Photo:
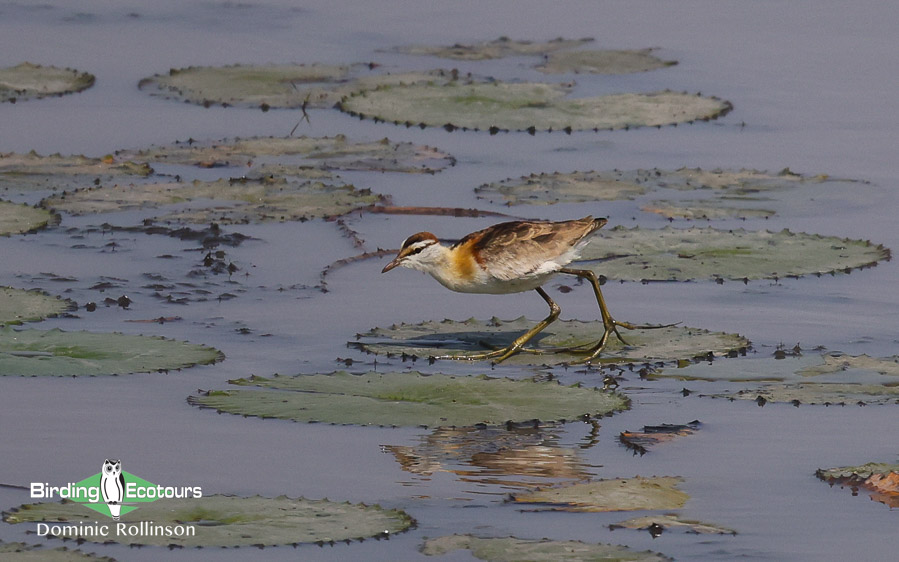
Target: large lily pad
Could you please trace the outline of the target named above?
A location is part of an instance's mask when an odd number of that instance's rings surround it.
[[[636,478],[603,480],[547,488],[513,495],[512,502],[523,504],[541,504],[548,509],[564,511],[587,512],[596,512],[676,509],[682,507],[690,497],[676,486],[684,480],[677,477],[634,477]]]
[[[733,218],[768,218],[776,214],[775,210],[753,207],[746,207],[735,205],[733,201],[711,200],[684,200],[678,201],[656,200],[641,206],[641,211],[654,213],[670,219],[685,219],[689,220],[700,219],[711,220]]]
[[[649,551],[634,551],[625,546],[605,544],[594,544],[577,541],[529,540],[511,537],[481,538],[468,535],[451,535],[426,540],[419,551],[428,556],[443,556],[460,549],[469,550],[472,556],[478,559],[499,562],[516,562],[526,560],[532,562],[581,561],[591,560],[613,562],[659,562],[671,560],[663,555]]]
[[[881,245],[868,241],[785,231],[780,232],[735,230],[720,230],[712,228],[677,228],[649,229],[616,227],[597,236],[582,250],[579,264],[611,279],[622,280],[680,281],[724,279],[738,280],[795,277],[813,274],[836,273],[873,265],[890,257],[890,251]]]
[[[841,487],[862,488],[871,492],[872,499],[885,504],[892,508],[899,507],[899,464],[883,463],[869,463],[859,466],[816,470],[816,476],[832,485],[840,485]]]
[[[347,94],[362,89],[375,87],[380,84],[393,84],[432,80],[440,76],[440,72],[411,72],[394,74],[372,73],[377,65],[365,64],[340,65],[304,64],[238,65],[218,67],[192,67],[170,70],[168,74],[150,76],[140,81],[138,87],[152,95],[185,101],[206,106],[215,105],[268,108],[329,108]]]
[[[0,325],[19,324],[26,322],[32,322],[55,316],[75,307],[74,302],[49,295],[40,291],[16,289],[8,287],[0,287]]]
[[[84,90],[94,85],[95,77],[88,73],[67,68],[63,69],[51,66],[43,66],[25,62],[13,67],[0,68],[0,102],[8,101],[13,102],[52,96],[59,96]]]
[[[475,352],[483,352],[486,346],[505,347],[537,322],[521,318],[509,321],[493,319],[486,323],[473,319],[461,322],[448,320],[396,325],[385,328],[375,328],[359,336],[360,340],[353,344],[370,353],[424,357],[447,356],[462,358]],[[749,341],[738,335],[684,327],[668,327],[655,329],[621,330],[629,345],[624,345],[613,336],[597,362],[672,361],[711,354],[724,355],[749,346]],[[576,346],[597,341],[603,333],[602,322],[556,321],[531,340],[536,348],[547,350]],[[503,364],[557,364],[573,362],[583,357],[569,352],[554,352],[545,354],[519,353],[508,358]]]
[[[765,193],[784,190],[806,184],[818,184],[826,182],[849,181],[831,178],[826,175],[804,176],[786,169],[776,173],[745,169],[738,170],[687,168],[674,170],[648,169],[543,173],[513,178],[480,186],[475,191],[479,198],[510,205],[570,203],[609,200],[633,199],[648,192],[664,189],[673,189],[681,191],[709,191],[727,198],[749,198]]]
[[[260,387],[268,390],[233,390],[209,391],[187,399],[191,404],[236,414],[298,421],[364,425],[441,427],[446,426],[501,425],[505,423],[538,419],[544,421],[568,420],[607,414],[628,408],[628,400],[624,396],[595,389],[563,386],[555,382],[441,375],[424,375],[420,373],[368,373],[361,375],[337,372],[329,375],[309,375],[261,377],[233,380],[231,384]]]
[[[160,218],[193,223],[216,222],[226,224],[253,222],[302,220],[340,214],[382,201],[382,197],[367,190],[358,190],[348,185],[331,185],[315,181],[297,181],[277,177],[224,179],[213,181],[174,182],[130,185],[106,185],[96,188],[84,189],[46,199],[41,204],[74,215],[161,207],[178,204],[178,210],[169,212]]]
[[[714,98],[667,91],[647,94],[629,93],[587,98],[567,98],[570,88],[560,84],[534,83],[464,83],[459,80],[440,84],[419,83],[400,86],[382,86],[375,89],[353,93],[342,100],[338,107],[349,114],[392,122],[490,131],[511,130],[535,132],[539,130],[596,130],[668,125],[689,121],[715,119],[732,109],[731,103]]]
[[[0,328],[0,376],[46,376],[113,375],[181,369],[200,364],[208,364],[222,359],[223,355],[215,348],[157,337],[76,331],[67,332],[56,329],[46,331],[36,330],[15,330],[10,327]]]
[[[539,71],[549,74],[579,73],[613,75],[644,72],[676,65],[678,61],[667,61],[659,58],[652,54],[653,49],[640,49],[638,50],[592,50],[556,51],[548,54],[544,62],[536,67]]]
[[[63,156],[58,154],[43,156],[32,151],[28,153],[0,153],[0,188],[4,191],[14,191],[21,192],[38,189],[66,190],[94,185],[105,180],[122,181],[130,177],[144,177],[153,172],[148,165],[120,159],[110,156],[99,158],[93,158],[80,155]]]
[[[110,540],[124,544],[193,547],[223,547],[291,545],[342,541],[375,537],[381,538],[406,530],[415,523],[405,512],[361,504],[341,503],[324,500],[293,499],[282,496],[274,498],[214,495],[185,499],[160,499],[121,516],[121,522],[127,526],[149,520],[152,524],[172,527],[189,525],[195,528],[195,536],[169,536],[164,533],[156,535],[146,533],[119,535],[112,533],[107,536],[78,533],[79,528],[95,526],[96,514],[76,502],[26,504],[2,515],[7,523],[47,522],[60,531],[56,536],[98,542]]]
[[[117,157],[157,163],[188,165],[207,168],[218,167],[237,167],[248,168],[276,157],[293,157],[295,167],[334,170],[416,172],[433,173],[453,164],[454,160],[451,156],[434,148],[406,143],[391,142],[387,139],[371,142],[354,142],[341,135],[333,137],[293,137],[283,138],[269,137],[242,139],[238,138],[204,142],[188,141],[136,151],[119,151]]]
[[[51,549],[46,548],[39,544],[34,545],[18,542],[6,542],[0,541],[0,557],[8,562],[115,562],[114,558],[102,557],[66,547]]]
[[[625,528],[629,529],[646,530],[659,534],[670,529],[677,529],[688,533],[699,534],[728,534],[737,535],[736,531],[714,524],[693,520],[682,519],[676,514],[669,513],[667,514],[637,517],[610,525],[610,529]]]
[[[36,231],[58,220],[58,215],[44,209],[32,207],[28,205],[14,203],[6,201],[0,201],[0,236],[5,236]]]
[[[544,42],[513,40],[507,37],[501,37],[495,40],[468,44],[455,44],[451,46],[414,45],[396,47],[387,51],[412,55],[433,56],[441,58],[460,60],[481,60],[496,59],[511,56],[533,56],[547,54],[558,50],[574,48],[593,41],[592,37],[573,40],[560,38]]]

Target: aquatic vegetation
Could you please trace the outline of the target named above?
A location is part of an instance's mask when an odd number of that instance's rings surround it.
[[[586,98],[569,98],[570,87],[561,84],[446,81],[442,83],[424,83],[380,87],[353,93],[341,100],[337,107],[352,115],[401,124],[418,124],[441,127],[451,130],[459,128],[494,132],[505,131],[570,131],[598,130],[670,125],[683,122],[716,119],[732,109],[731,103],[716,98],[667,91],[651,93],[628,93]]]
[[[385,328],[375,328],[358,336],[358,341],[350,344],[367,352],[381,355],[426,358],[439,355],[460,357],[484,350],[485,346],[500,348],[507,346],[518,336],[536,323],[521,317],[515,320],[505,321],[494,318],[487,322],[470,319],[462,322],[449,320],[395,325]],[[653,361],[674,361],[698,356],[725,355],[749,347],[749,341],[738,335],[677,326],[654,329],[627,330],[624,337],[630,345],[625,346],[616,338],[610,338],[606,348],[597,362],[609,363]],[[593,343],[603,334],[603,325],[601,321],[585,322],[571,320],[554,322],[534,338],[536,349],[544,351],[540,354],[520,353],[507,359],[505,364],[560,364],[577,360],[578,354],[557,349]]]
[[[116,152],[116,157],[146,162],[185,165],[207,168],[240,168],[253,171],[260,163],[271,166],[271,159],[275,158],[286,168],[278,175],[284,175],[292,168],[297,172],[340,170],[419,173],[435,173],[455,163],[453,157],[435,148],[404,142],[392,142],[386,138],[379,141],[367,142],[352,141],[342,134],[331,137],[260,137],[227,139],[211,141],[196,141],[192,140],[141,150],[125,150]]]
[[[92,86],[96,78],[91,74],[72,69],[38,65],[25,62],[16,66],[0,68],[0,102],[15,102],[54,96],[59,96],[79,92]]]
[[[543,63],[537,66],[537,70],[547,74],[555,74],[576,73],[613,75],[645,72],[676,65],[678,61],[665,61],[652,54],[655,49],[634,49],[632,50],[575,50],[555,51],[548,54]]]
[[[201,498],[163,499],[142,505],[139,511],[121,515],[121,523],[127,525],[143,522],[172,527],[190,525],[196,530],[193,536],[144,533],[123,536],[116,540],[117,535],[97,536],[79,530],[97,525],[95,514],[77,502],[46,503],[26,504],[2,514],[6,523],[49,522],[65,532],[58,537],[99,542],[110,540],[127,544],[186,547],[222,547],[296,545],[308,543],[327,543],[385,537],[407,530],[415,523],[404,511],[370,505],[280,496],[275,498],[205,495]]]
[[[649,448],[659,443],[667,442],[675,439],[678,437],[690,435],[701,427],[701,423],[695,420],[686,424],[663,424],[656,426],[644,426],[642,431],[624,431],[619,434],[619,441],[627,447],[642,455],[648,452]]]
[[[855,495],[856,489],[860,488],[870,491],[872,499],[893,508],[899,507],[899,464],[871,462],[860,466],[819,469],[815,473],[818,478],[833,486],[850,487]]]
[[[495,40],[466,44],[455,44],[450,46],[410,45],[392,48],[385,51],[412,55],[433,56],[441,58],[461,60],[482,60],[495,59],[513,56],[534,56],[547,54],[558,50],[574,48],[592,42],[593,38],[571,39],[558,38],[544,42],[520,40],[513,40],[507,37],[501,37]]]
[[[640,211],[654,213],[670,219],[682,219],[693,220],[700,219],[711,220],[731,218],[768,218],[777,214],[774,210],[760,208],[737,206],[734,201],[708,200],[686,200],[678,201],[656,200],[640,206]]]
[[[18,204],[0,200],[0,236],[27,233],[39,230],[59,220],[59,216],[47,210],[23,204]]]
[[[113,558],[83,552],[77,549],[70,549],[66,547],[60,547],[53,549],[47,548],[40,544],[33,545],[20,542],[6,542],[0,541],[0,555],[9,562],[26,562],[39,560],[43,562],[115,562]]]
[[[668,514],[637,517],[610,525],[611,530],[622,528],[641,530],[648,530],[655,536],[672,529],[695,534],[727,534],[736,535],[737,531],[714,524],[693,520],[682,519],[677,514],[667,513]]]
[[[881,245],[867,241],[792,232],[786,229],[779,232],[693,228],[681,229],[669,227],[661,229],[625,228],[620,226],[602,232],[585,247],[577,266],[591,268],[598,274],[615,280],[642,281],[739,280],[772,279],[841,272],[874,265],[890,258],[890,251]]]
[[[49,190],[60,191],[97,185],[104,181],[131,181],[150,175],[153,171],[147,164],[118,159],[110,155],[100,158],[94,158],[81,155],[64,156],[57,154],[42,156],[33,151],[28,153],[0,153],[0,191],[21,193],[36,190]]]
[[[57,316],[76,307],[74,302],[36,290],[25,290],[8,287],[0,287],[0,326],[14,324],[39,321],[45,318]]]
[[[175,370],[203,364],[209,364],[223,359],[222,353],[214,348],[160,337],[78,331],[46,330],[16,330],[9,326],[0,328],[0,376],[98,376]]]
[[[499,537],[481,538],[470,535],[452,535],[426,539],[419,551],[428,556],[444,556],[456,550],[468,550],[472,556],[478,559],[500,562],[514,562],[525,560],[537,562],[573,561],[596,560],[622,562],[662,562],[671,560],[660,554],[649,551],[635,551],[625,546],[606,544],[585,543],[580,541],[560,541],[545,539],[535,540],[521,539],[513,537]]]
[[[232,380],[233,385],[258,387],[266,390],[211,390],[189,398],[191,404],[234,414],[310,422],[365,425],[443,427],[448,426],[503,425],[509,422],[570,420],[604,415],[627,408],[629,403],[624,396],[596,389],[563,386],[555,382],[541,382],[500,378],[433,375],[406,372],[351,374],[344,371],[330,374],[262,377]]]
[[[583,512],[596,512],[676,509],[682,507],[690,497],[677,487],[684,479],[677,477],[659,477],[645,478],[640,476],[633,478],[602,480],[578,483],[540,489],[532,492],[516,493],[512,495],[511,501],[520,504],[537,504],[536,510],[544,510]]]

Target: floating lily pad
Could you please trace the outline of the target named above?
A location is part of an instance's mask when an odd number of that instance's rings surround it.
[[[714,98],[667,91],[647,94],[628,93],[586,98],[567,98],[570,88],[559,84],[535,83],[464,83],[459,80],[441,84],[422,83],[399,86],[382,86],[375,89],[353,93],[342,100],[337,107],[353,115],[398,123],[409,123],[444,127],[450,130],[457,128],[491,131],[510,130],[534,132],[538,130],[597,130],[669,125],[689,121],[715,119],[732,109],[731,103]]]
[[[222,359],[223,355],[217,350],[209,347],[156,337],[107,333],[96,333],[79,331],[67,332],[56,329],[46,331],[36,330],[15,330],[10,327],[0,328],[0,375],[13,376],[87,376],[112,375],[173,370],[201,364],[208,364]]]
[[[824,363],[807,367],[800,370],[798,374],[802,376],[816,376],[838,374],[844,375],[846,379],[850,377],[857,378],[864,372],[891,377],[899,377],[899,356],[881,358],[871,357],[866,355],[854,356],[842,354],[828,354],[824,356]]]
[[[821,364],[821,357],[815,354],[801,356],[787,357],[782,360],[777,360],[771,357],[748,357],[730,361],[698,362],[664,368],[651,373],[648,378],[671,378],[688,381],[699,380],[703,381],[756,382],[798,382],[799,378],[796,374],[799,370]]]
[[[441,58],[460,60],[481,60],[496,59],[511,56],[533,56],[547,54],[557,50],[574,48],[593,41],[592,37],[573,40],[559,38],[545,42],[514,40],[507,37],[501,37],[495,40],[469,44],[457,44],[449,46],[412,45],[392,48],[386,51],[412,55],[434,56]]]
[[[0,201],[0,236],[33,232],[59,220],[59,216],[47,210],[22,204],[18,204],[6,201]]]
[[[0,541],[0,557],[9,562],[91,562],[115,562],[115,558],[103,557],[64,547],[49,549],[41,545],[34,545],[18,542],[6,542]]]
[[[781,232],[734,230],[720,230],[712,228],[677,228],[649,229],[616,227],[593,238],[581,253],[579,265],[587,267],[608,278],[619,280],[680,281],[726,279],[738,280],[793,277],[815,274],[846,272],[852,269],[870,266],[890,258],[890,251],[883,246],[866,241],[786,231]]]
[[[256,377],[234,380],[231,384],[259,387],[272,390],[213,390],[187,399],[191,404],[240,415],[326,423],[392,426],[472,426],[478,424],[495,425],[537,419],[544,421],[569,420],[591,416],[602,416],[628,407],[628,400],[620,395],[595,389],[563,386],[555,382],[441,375],[424,375],[420,373],[368,373],[361,375],[337,372],[329,375],[275,376],[271,378]]]
[[[636,478],[603,480],[574,484],[542,489],[532,492],[512,495],[512,502],[526,504],[542,504],[546,509],[563,511],[584,512],[596,512],[675,509],[682,507],[690,497],[676,486],[684,480],[678,477],[634,477]]]
[[[711,190],[723,197],[734,198],[749,198],[762,193],[784,190],[805,184],[818,184],[826,182],[848,182],[852,181],[832,178],[826,175],[804,176],[786,169],[776,174],[754,170],[705,170],[698,168],[682,168],[674,170],[646,169],[533,174],[517,178],[512,178],[480,186],[475,191],[479,198],[509,205],[571,203],[608,200],[632,199],[649,192],[664,189],[673,189],[682,191]]]
[[[75,304],[71,301],[48,295],[40,291],[16,289],[8,287],[0,287],[0,325],[19,324],[26,322],[33,322],[57,315],[74,308]]]
[[[4,191],[15,191],[22,192],[38,189],[66,190],[94,185],[98,182],[108,180],[125,181],[130,177],[138,178],[147,176],[153,171],[148,165],[120,159],[110,156],[94,158],[79,155],[63,156],[58,154],[42,156],[32,151],[28,153],[0,153],[0,188]]]
[[[871,492],[872,499],[885,504],[892,508],[899,507],[899,464],[881,463],[868,463],[862,466],[821,469],[816,470],[816,476],[832,485],[848,486],[854,489],[862,488]]]
[[[472,556],[478,559],[499,562],[516,562],[524,560],[533,562],[576,561],[590,560],[616,562],[659,562],[671,560],[663,555],[649,551],[634,551],[625,546],[605,544],[594,544],[577,541],[529,540],[511,537],[495,538],[481,538],[468,535],[451,535],[426,540],[419,551],[428,556],[443,556],[457,550],[469,550]]]
[[[677,529],[688,533],[699,534],[728,534],[737,535],[736,531],[714,524],[706,523],[698,521],[681,519],[677,514],[668,514],[638,517],[610,525],[611,529],[623,528],[641,530],[653,530],[653,526],[659,526],[658,533],[671,529]]]
[[[537,322],[521,318],[509,321],[493,319],[486,323],[473,319],[461,322],[448,320],[396,325],[386,328],[376,328],[359,336],[360,340],[353,344],[370,353],[426,357],[441,355],[463,358],[467,355],[485,350],[485,346],[505,347]],[[610,337],[606,349],[596,362],[670,361],[714,354],[723,355],[749,346],[749,341],[737,335],[684,327],[668,327],[656,329],[623,330],[622,334],[630,345],[626,346],[614,337]],[[554,322],[534,338],[531,345],[539,349],[565,348],[598,341],[603,332],[602,322],[584,322],[572,320]],[[569,352],[555,352],[546,354],[519,353],[508,358],[503,364],[557,364],[571,362],[583,357]]]
[[[138,151],[118,151],[117,157],[157,163],[188,165],[207,168],[220,167],[234,167],[249,168],[257,163],[272,164],[267,160],[275,157],[295,157],[295,168],[306,169],[434,173],[454,164],[454,159],[449,155],[431,147],[392,142],[387,139],[371,142],[352,142],[343,135],[332,137],[295,137],[281,138],[271,137],[197,142],[192,140]]]
[[[0,102],[14,102],[53,96],[59,96],[84,90],[94,85],[95,77],[88,73],[66,68],[62,69],[57,67],[36,65],[26,62],[13,67],[0,68]]]
[[[238,65],[218,67],[192,67],[170,70],[168,74],[156,75],[141,80],[137,87],[153,95],[208,106],[214,105],[269,108],[329,108],[347,94],[362,89],[375,87],[380,84],[393,84],[432,80],[440,76],[440,72],[413,72],[394,74],[380,74],[371,72],[377,65],[363,64],[342,65],[300,64],[276,65]]]
[[[693,434],[701,425],[699,421],[694,421],[687,424],[663,424],[655,426],[644,426],[642,431],[624,431],[619,434],[619,441],[626,446],[641,454],[645,454],[649,448],[659,443],[667,442],[675,439],[679,437]]]
[[[613,75],[625,74],[649,71],[676,65],[678,61],[665,61],[652,54],[655,49],[640,49],[638,50],[594,50],[556,51],[548,54],[544,62],[537,66],[537,70],[549,74],[579,73]]]
[[[799,383],[795,384],[785,384],[769,385],[756,389],[745,389],[734,393],[724,394],[713,396],[737,399],[755,400],[762,406],[769,402],[801,404],[832,405],[850,405],[899,404],[899,386],[891,386],[872,384],[810,383]]]
[[[736,206],[731,202],[716,200],[688,200],[676,201],[656,200],[641,206],[641,211],[654,213],[670,219],[685,219],[689,220],[702,219],[710,220],[732,218],[768,218],[776,214],[775,210]]]
[[[47,522],[63,531],[56,536],[98,542],[112,541],[125,544],[191,547],[222,547],[290,545],[355,540],[373,537],[384,537],[406,530],[415,523],[404,511],[388,510],[376,505],[341,503],[324,500],[293,499],[282,496],[274,498],[213,495],[186,499],[160,499],[121,516],[121,523],[128,525],[144,521],[168,527],[191,525],[195,530],[195,536],[169,536],[164,533],[156,535],[145,533],[118,535],[112,532],[108,536],[79,534],[79,528],[96,525],[95,513],[76,502],[26,504],[3,514],[7,523]]]
[[[277,178],[247,178],[225,179],[213,181],[174,182],[130,185],[106,185],[96,188],[84,189],[45,199],[41,205],[75,215],[103,212],[114,212],[133,209],[157,208],[178,204],[178,210],[169,212],[160,218],[192,223],[214,222],[228,224],[252,222],[304,220],[339,214],[382,201],[382,197],[367,190],[358,190],[348,185],[331,185],[320,182],[288,180]]]

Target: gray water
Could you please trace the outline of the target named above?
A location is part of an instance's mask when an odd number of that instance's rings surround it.
[[[679,474],[691,499],[679,514],[738,530],[736,537],[607,530],[632,514],[528,513],[502,501],[512,479],[457,458],[429,476],[407,472],[381,447],[420,445],[430,431],[312,425],[221,415],[187,406],[185,396],[251,374],[331,372],[350,356],[356,370],[368,369],[372,360],[344,344],[372,326],[445,318],[543,316],[545,305],[533,295],[477,296],[456,294],[411,271],[379,275],[383,260],[359,262],[328,275],[328,294],[315,289],[322,267],[360,251],[331,224],[321,221],[227,228],[255,238],[226,252],[241,272],[194,281],[214,297],[228,292],[237,298],[166,305],[145,289],[147,272],[182,281],[201,258],[185,241],[137,234],[97,232],[100,223],[135,224],[141,217],[126,212],[112,217],[64,217],[61,226],[35,234],[0,239],[0,285],[42,289],[83,303],[126,294],[135,302],[129,309],[100,306],[96,312],[45,321],[33,327],[153,334],[215,346],[227,355],[225,362],[180,372],[80,379],[0,378],[0,484],[27,486],[30,481],[65,482],[96,472],[106,456],[124,458],[125,469],[153,482],[196,483],[207,493],[326,498],[404,508],[419,526],[385,541],[251,551],[265,559],[417,559],[423,538],[455,533],[609,542],[658,551],[681,560],[891,560],[899,546],[897,511],[816,480],[815,468],[896,460],[895,407],[799,407],[713,400],[697,396],[723,387],[716,383],[643,381],[628,372],[621,389],[633,398],[633,410],[602,420],[596,443],[587,424],[570,424],[548,431],[547,444],[576,451],[581,472],[597,478]],[[149,97],[135,87],[140,78],[183,66],[279,62],[341,63],[373,60],[391,68],[432,68],[438,61],[374,52],[401,44],[475,42],[505,35],[517,39],[596,37],[595,48],[659,48],[659,57],[680,61],[675,67],[639,75],[577,78],[583,94],[669,89],[715,95],[734,103],[734,111],[716,122],[658,129],[576,134],[484,134],[400,128],[318,109],[298,134],[406,141],[435,146],[456,156],[457,165],[433,176],[343,173],[350,182],[391,196],[397,205],[451,206],[510,212],[474,198],[474,186],[534,172],[694,166],[780,170],[866,180],[871,184],[816,186],[777,196],[777,215],[768,220],[716,221],[715,227],[800,231],[873,240],[893,249],[899,247],[896,146],[899,142],[899,61],[895,53],[899,9],[891,2],[682,1],[678,2],[443,2],[439,7],[420,2],[79,2],[49,2],[0,2],[0,67],[30,62],[73,67],[97,75],[95,87],[67,97],[0,105],[0,151],[99,155],[178,140],[288,134],[299,119],[298,112],[205,108]],[[611,284],[604,291],[615,316],[639,322],[676,322],[746,335],[759,356],[769,355],[779,343],[885,357],[899,353],[895,261],[849,275],[743,283]],[[350,221],[370,249],[395,247],[409,234],[425,228],[449,239],[486,226],[496,219],[368,215]],[[609,215],[611,224],[660,227],[668,221],[638,211],[639,201],[513,208],[517,215],[551,219]],[[616,442],[619,431],[695,419],[705,424],[696,434],[636,456]],[[243,560],[246,550],[169,550],[86,544],[81,548],[123,560]],[[545,80],[523,58],[481,63],[442,61],[442,65],[495,76]],[[554,281],[548,288],[567,318],[596,319],[595,303],[585,287],[563,295]],[[0,539],[40,542],[24,525],[1,525]],[[415,364],[428,372],[479,373],[486,366]],[[0,508],[29,502],[26,491],[0,487]],[[597,382],[595,373],[556,369],[562,382]],[[500,365],[490,373],[522,378],[533,372]],[[183,320],[161,325],[126,321],[179,315]],[[102,294],[90,287],[111,277],[117,286]],[[683,398],[678,392],[685,384],[697,393]],[[379,361],[378,369],[410,366]],[[445,558],[470,560],[466,551]],[[35,203],[39,193],[18,198]]]

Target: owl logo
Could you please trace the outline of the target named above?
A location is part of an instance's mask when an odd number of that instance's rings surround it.
[[[114,520],[119,520],[121,505],[124,498],[125,485],[121,460],[115,460],[105,459],[102,468],[100,486],[104,501],[107,505]]]

